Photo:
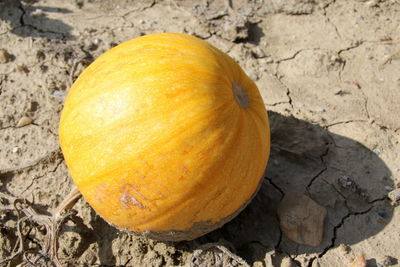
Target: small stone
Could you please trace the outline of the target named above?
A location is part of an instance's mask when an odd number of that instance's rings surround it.
[[[348,254],[350,250],[350,247],[342,243],[342,244],[339,245],[339,251],[343,254]]]
[[[52,92],[51,95],[53,97],[60,100],[64,100],[66,98],[67,92],[63,90],[56,90]]]
[[[371,1],[367,1],[366,4],[367,6],[372,7],[377,7],[378,6],[378,2],[380,1],[377,0],[369,0]]]
[[[395,205],[400,204],[400,188],[396,188],[398,189],[393,190],[390,192],[388,194],[389,199],[392,201],[392,205]]]
[[[99,38],[95,38],[93,42],[95,45],[99,45],[101,41]]]
[[[384,266],[392,266],[398,264],[398,260],[396,258],[386,255],[384,256],[380,259],[377,261],[380,263]]]
[[[364,254],[361,254],[357,255],[355,259],[351,262],[349,266],[352,267],[366,267],[367,265],[366,258],[365,260],[365,256]]]
[[[274,59],[270,57],[268,57],[265,62],[268,64],[275,62],[274,61]]]
[[[297,243],[317,247],[322,241],[324,224],[324,220],[327,212],[325,208],[319,205],[309,197],[303,194],[295,192],[287,192],[278,207],[278,214],[281,229],[287,237]]]
[[[44,15],[44,13],[42,9],[35,9],[32,13],[31,11],[31,15],[34,16],[39,16]]]
[[[385,186],[385,189],[388,191],[392,191],[393,188],[390,186]]]
[[[10,60],[11,56],[6,49],[0,49],[0,63],[3,64],[8,63]]]
[[[98,42],[96,45],[96,43],[89,40],[88,40],[85,42],[84,49],[90,51],[95,51],[98,47]]]
[[[372,152],[378,156],[382,153],[378,151],[374,151]]]
[[[19,148],[17,147],[13,147],[12,149],[12,153],[17,153],[19,150]]]
[[[20,119],[17,124],[16,127],[23,127],[32,123],[33,122],[32,118],[31,118],[24,116],[21,118]]]

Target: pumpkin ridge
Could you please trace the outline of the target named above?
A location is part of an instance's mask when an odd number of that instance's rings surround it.
[[[186,193],[181,196],[182,199],[186,199],[186,201],[177,200],[178,205],[174,203],[175,204],[171,204],[171,206],[169,209],[165,209],[163,214],[160,216],[152,220],[160,220],[166,217],[171,210],[175,209],[175,210],[191,201],[192,199],[196,199],[196,194],[193,193],[193,190],[198,191],[197,186],[198,185],[193,185],[191,189],[191,190],[186,191]],[[240,127],[235,128],[239,131],[236,135],[231,137],[232,141],[230,143],[229,141],[230,145],[227,151],[231,151],[234,148],[236,144],[234,140],[235,140],[238,134],[242,131],[242,127]],[[144,224],[151,223],[148,221],[152,221],[150,217],[149,219],[146,223],[140,224],[135,224],[139,227],[143,225]],[[212,179],[213,178],[209,175],[204,174],[206,175],[203,176],[207,176],[211,177],[208,179]],[[207,172],[213,172],[211,169]],[[195,192],[195,193],[199,193],[200,192]],[[244,119],[240,120],[243,121],[243,120]]]
[[[98,179],[99,176],[107,177],[111,176],[109,174],[105,173],[98,173],[94,176],[90,177],[86,177],[85,179],[92,179],[93,181]],[[234,148],[235,144],[234,139],[236,139],[236,136],[233,136],[231,139],[229,151],[230,151]],[[182,195],[182,198],[193,195],[192,191],[188,190],[188,191],[186,194]],[[107,173],[113,173],[117,167],[111,167],[110,165],[110,171]],[[176,209],[177,207],[174,203],[171,208],[173,209],[175,208]],[[242,131],[242,127],[235,127],[239,130]],[[195,190],[196,190],[196,185],[193,185],[192,189]],[[78,188],[83,191],[87,190],[88,189],[82,188]],[[230,111],[226,111],[226,114],[231,114],[231,112]],[[121,164],[118,162],[113,165],[119,166],[117,165]],[[241,121],[243,121],[243,115],[240,115],[241,119],[242,117]],[[173,141],[173,137],[169,140]],[[168,211],[170,210],[166,210],[166,214]],[[88,200],[89,204],[91,201]],[[230,105],[233,103],[229,103]],[[214,171],[210,171],[208,172],[212,172]],[[90,181],[89,183],[86,184],[90,184]],[[136,225],[140,226],[139,224]],[[157,146],[159,145],[154,145]]]

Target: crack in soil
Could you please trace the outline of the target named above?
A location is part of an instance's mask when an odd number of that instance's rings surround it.
[[[389,200],[389,199],[386,194],[384,197],[379,198],[369,201],[368,204],[375,204],[373,203],[384,201]]]
[[[355,119],[357,120],[351,120],[341,121],[326,125],[323,127],[327,128],[337,125],[343,124],[347,124],[357,122],[368,122],[365,120],[361,120]]]
[[[336,3],[336,0],[333,0],[333,1],[329,3],[324,7],[323,6],[323,10],[322,14],[325,18],[327,23],[333,26],[334,29],[336,33],[339,38],[339,39],[343,40],[342,36],[339,31],[336,25],[332,22],[327,14],[327,9],[331,6]]]
[[[128,11],[122,15],[121,16],[125,21],[126,19],[125,17],[132,13],[137,12],[142,12],[147,9],[151,8],[155,6],[156,2],[157,1],[153,0],[152,2],[147,5],[134,9]]]
[[[356,41],[355,41],[353,45],[350,45],[350,46],[339,50],[337,53],[339,55],[343,52],[352,50],[353,49],[357,48],[364,44],[367,41],[363,40],[358,40]]]
[[[323,169],[321,170],[311,179],[306,187],[306,191],[309,193],[311,192],[309,191],[312,185],[317,179],[319,177],[326,171],[327,171],[328,167],[324,159],[328,154],[330,150],[329,146],[329,142],[326,146],[326,150],[324,152],[320,157],[321,164],[323,165]]]
[[[327,167],[324,163],[324,168],[320,171],[313,177],[312,178],[306,187],[306,190],[309,194],[309,190],[312,185],[318,177],[322,175],[327,169]]]
[[[370,115],[368,108],[368,98],[365,93],[362,89],[362,87],[360,87],[360,90],[364,98],[364,106],[367,117],[369,119],[371,118]]]
[[[18,6],[18,8],[22,13],[19,19],[19,24],[20,22],[21,26],[14,28],[16,29],[22,27],[27,27],[31,28],[36,31],[40,33],[48,33],[57,35],[61,35],[62,39],[66,37],[64,33],[62,32],[57,32],[48,30],[44,30],[34,25],[25,22],[24,17],[27,13],[27,12],[24,8],[22,3],[20,2]]]
[[[293,103],[292,97],[291,99],[291,94],[290,90],[288,86],[282,82],[281,77],[276,73],[274,74],[273,75],[286,90],[286,96],[288,97],[288,101],[286,102],[278,102],[277,105],[279,104],[288,103],[293,111],[294,108]],[[279,66],[279,62],[278,65],[276,66]],[[270,105],[273,106],[275,105]]]
[[[278,102],[270,104],[265,104],[268,106],[273,107],[284,104],[290,104],[290,101],[280,101],[282,102]]]
[[[350,212],[343,217],[340,222],[340,223],[333,227],[333,236],[331,240],[331,244],[325,248],[323,252],[322,252],[316,257],[321,258],[329,251],[329,250],[335,246],[335,242],[337,237],[337,230],[341,228],[344,224],[346,220],[352,216],[357,216],[366,214],[371,211],[373,207],[372,206],[367,209],[367,210],[359,212]]]
[[[31,124],[21,127],[13,126],[11,125],[0,128],[0,131],[10,129],[18,130],[19,129],[27,126],[32,125],[36,127],[41,127],[43,129],[47,130],[49,133],[56,137],[59,135],[55,133],[50,129],[52,128],[48,128],[46,129],[46,127],[42,125],[38,124],[34,122],[29,123]]]
[[[19,172],[25,169],[32,168],[44,161],[47,160],[51,159],[53,157],[59,157],[63,158],[63,156],[60,148],[56,148],[58,149],[52,151],[48,153],[44,156],[36,160],[28,162],[25,166],[14,168],[0,169],[0,175],[2,175],[8,173],[14,173]]]
[[[32,179],[31,183],[20,193],[21,195],[31,188],[36,181],[41,178],[45,176],[49,173],[55,173],[59,167],[60,166],[62,165],[63,161],[62,159],[59,159],[59,161],[54,168],[49,170],[48,172],[41,175],[37,176],[33,178]]]
[[[279,64],[280,63],[282,62],[291,60],[296,58],[301,52],[309,50],[316,50],[319,48],[308,48],[304,49],[301,49],[295,52],[292,56],[285,58],[275,60],[275,62]]]
[[[264,180],[265,179],[278,191],[279,191],[282,196],[281,197],[282,199],[285,194],[283,190],[277,185],[273,182],[272,183],[272,179],[266,176],[264,176]]]

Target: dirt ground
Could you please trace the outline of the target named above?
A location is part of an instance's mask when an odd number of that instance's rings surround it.
[[[118,0],[32,0],[28,1],[0,0],[0,61],[0,192],[31,201],[35,209],[47,215],[65,197],[72,185],[58,142],[58,122],[64,99],[69,87],[83,69],[99,55],[119,43],[145,34],[159,32],[180,32],[195,35],[213,44],[236,59],[261,90],[271,120],[272,138],[272,151],[263,186],[251,204],[235,219],[220,229],[194,241],[174,243],[153,241],[117,230],[106,223],[81,199],[74,207],[80,220],[69,221],[62,226],[59,239],[58,256],[63,266],[247,266],[348,266],[355,256],[364,253],[368,266],[400,266],[400,209],[390,203],[387,194],[400,186],[400,0],[238,0],[167,1],[155,0],[138,1]],[[1,206],[7,212],[0,213],[0,266],[49,266],[49,259],[41,252],[44,245],[44,228],[19,220],[20,214],[5,207],[12,204],[3,199]],[[291,191],[302,192],[328,210],[321,246],[313,247],[296,244],[281,233],[276,212],[277,206],[285,193]],[[7,261],[19,248],[17,227],[22,230],[25,252]]]

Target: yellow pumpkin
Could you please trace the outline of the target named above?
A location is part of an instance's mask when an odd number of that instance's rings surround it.
[[[235,216],[248,204],[260,185],[269,155],[270,140],[267,113],[262,99],[256,86],[232,58],[206,42],[190,35],[171,33],[163,33],[144,36],[125,42],[103,54],[82,73],[70,89],[62,112],[59,130],[61,147],[68,167],[74,182],[86,200],[101,217],[114,226],[161,240],[190,240],[220,227]]]

